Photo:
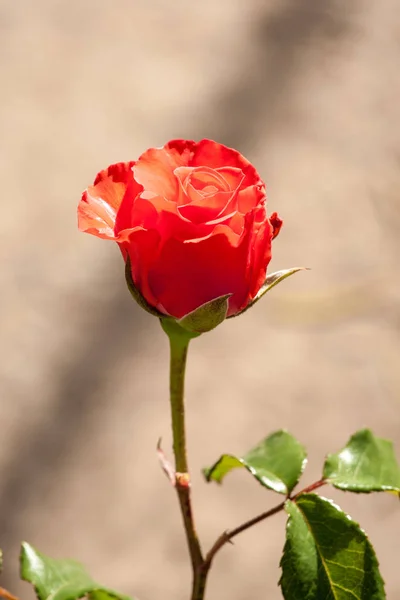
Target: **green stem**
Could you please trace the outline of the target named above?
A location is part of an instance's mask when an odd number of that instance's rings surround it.
[[[173,440],[173,447],[175,459],[175,466],[177,473],[188,473],[186,442],[184,403],[184,388],[185,372],[188,348],[190,340],[170,336],[170,396]]]
[[[168,334],[170,343],[170,398],[173,440],[173,448],[175,460],[175,486],[179,501],[192,566],[193,578],[193,583],[191,600],[203,600],[205,591],[206,575],[203,568],[204,561],[195,525],[191,502],[191,488],[187,457],[185,422],[184,389],[186,362],[190,339],[194,336],[186,332],[174,322],[163,319],[161,323],[164,330]]]

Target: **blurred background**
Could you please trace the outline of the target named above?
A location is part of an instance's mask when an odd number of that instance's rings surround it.
[[[34,597],[28,586],[17,581],[17,557],[21,538],[54,557],[73,556],[85,563],[98,581],[143,600],[187,600],[190,572],[176,499],[157,463],[155,445],[160,435],[166,450],[171,448],[167,389],[168,343],[156,320],[136,307],[125,287],[122,262],[117,247],[76,231],[76,208],[82,190],[110,163],[135,159],[146,147],[163,145],[169,138],[212,138],[237,148],[254,163],[267,183],[270,211],[277,210],[286,223],[274,246],[273,270],[304,264],[312,269],[283,283],[251,311],[193,342],[189,361],[187,391],[190,455],[198,526],[205,548],[223,531],[276,504],[279,499],[256,484],[246,472],[234,472],[221,487],[205,484],[199,471],[224,452],[243,453],[270,432],[284,426],[310,448],[304,485],[318,478],[325,453],[339,450],[353,431],[366,426],[400,444],[400,286],[399,282],[400,218],[400,18],[398,0],[324,0],[201,0],[103,0],[0,0],[0,20],[2,233],[0,238],[1,318],[1,361],[0,544],[6,555],[1,585],[26,598]],[[210,578],[208,598],[218,600],[278,599],[279,557],[285,539],[283,513],[241,536],[218,556]],[[400,598],[398,563],[400,514],[398,502],[391,495],[353,496],[337,492],[331,496],[367,530],[379,556],[389,599]]]

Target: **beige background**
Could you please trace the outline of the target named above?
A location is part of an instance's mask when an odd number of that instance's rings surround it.
[[[253,310],[192,344],[187,386],[190,451],[198,526],[207,547],[221,531],[274,505],[278,499],[238,471],[221,487],[205,485],[199,471],[225,451],[242,453],[272,430],[285,426],[309,446],[310,456],[304,484],[318,477],[325,452],[338,450],[354,430],[367,426],[400,444],[399,298],[400,16],[398,0],[285,0],[113,0],[0,0],[1,143],[1,360],[0,545],[5,550],[6,566],[0,583],[26,598],[33,597],[27,585],[17,582],[18,541],[26,539],[53,556],[74,556],[83,561],[98,580],[143,600],[187,600],[190,575],[175,497],[157,463],[154,444],[162,434],[166,450],[170,445],[167,387],[167,342],[156,320],[136,308],[125,289],[121,259],[115,246],[77,232],[75,209],[81,193],[100,169],[115,161],[134,159],[149,146],[161,145],[172,137],[213,138],[235,147],[253,161],[267,182],[271,212],[277,209],[286,223],[274,247],[273,269],[303,264],[313,269],[283,284]],[[220,553],[210,578],[209,600],[278,599],[279,558],[284,539],[284,515],[280,515],[244,535]],[[377,549],[390,600],[400,598],[398,502],[390,495],[357,496],[335,493],[333,497],[365,527]]]

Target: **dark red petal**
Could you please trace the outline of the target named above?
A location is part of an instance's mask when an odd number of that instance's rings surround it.
[[[225,294],[232,293],[233,295],[229,302],[229,314],[236,312],[245,300],[248,292],[246,278],[246,274],[248,255],[248,236],[243,237],[241,243],[235,247],[231,243],[230,238],[223,233],[219,233],[197,242],[183,242],[176,239],[167,240],[156,261],[152,266],[149,275],[149,285],[154,295],[159,300],[158,308],[163,310],[175,317],[180,318],[206,302]]]
[[[130,259],[132,276],[135,285],[142,295],[150,305],[156,307],[157,303],[157,299],[154,295],[149,285],[148,276],[149,270],[151,265],[155,260],[159,250],[160,237],[157,231],[153,230],[148,231],[138,229],[131,232],[125,241],[119,245],[125,260],[128,253]]]
[[[249,297],[246,304],[254,298],[265,281],[267,268],[271,258],[272,227],[266,215],[265,207],[258,207],[253,213],[251,252],[249,256]],[[250,218],[249,214],[246,218]]]
[[[281,220],[276,212],[273,212],[269,219],[273,229],[272,239],[274,239],[279,233],[283,224],[283,221]]]

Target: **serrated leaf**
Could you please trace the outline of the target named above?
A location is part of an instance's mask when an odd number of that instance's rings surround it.
[[[221,483],[223,479],[232,469],[244,467],[264,486],[278,493],[288,495],[296,485],[304,469],[306,462],[306,450],[293,436],[284,430],[280,430],[270,435],[241,458],[227,454],[222,455],[214,465],[203,470],[206,480]]]
[[[226,319],[228,308],[228,301],[232,294],[228,294],[216,298],[200,306],[177,321],[178,324],[186,330],[195,333],[204,333],[210,331],[219,325]]]
[[[332,485],[339,489],[361,493],[367,493],[375,491],[400,491],[400,469],[395,456],[392,442],[381,438],[375,437],[370,430],[364,429],[354,434],[343,449],[336,454],[328,455],[324,464],[323,477],[329,481]]]
[[[39,552],[29,544],[25,542],[21,545],[20,566],[21,578],[33,585],[39,600],[75,600],[87,596],[95,600],[130,600],[126,596],[105,588],[94,581],[79,562],[68,559],[60,560],[51,558]]]
[[[286,528],[286,541],[281,562],[282,574],[280,583],[285,600],[385,600],[384,584],[380,574],[378,562],[373,548],[366,535],[355,522],[331,501],[314,494],[302,494],[294,501],[288,500],[284,506],[289,516]]]
[[[250,303],[242,310],[240,312],[230,316],[227,318],[232,318],[241,315],[249,309],[257,302],[268,292],[274,287],[287,278],[300,271],[308,270],[306,267],[297,267],[293,268],[287,269],[282,270],[272,273],[267,276],[265,281],[256,295]]]

